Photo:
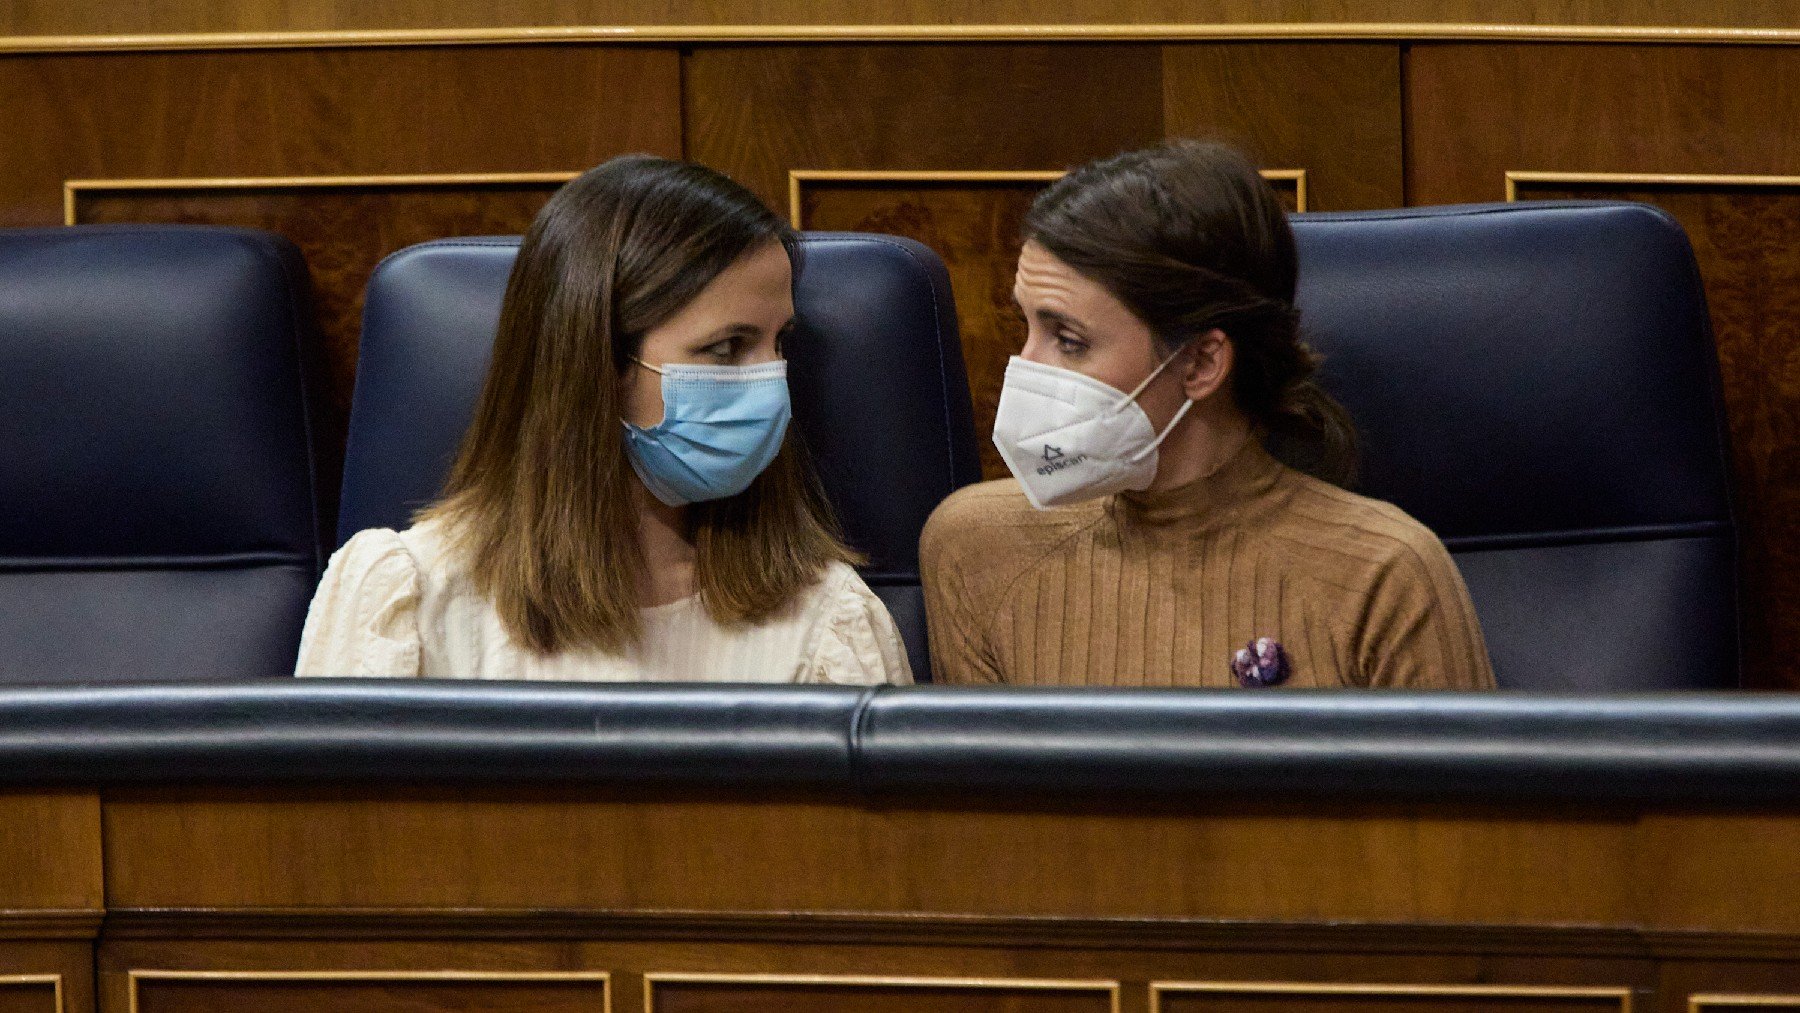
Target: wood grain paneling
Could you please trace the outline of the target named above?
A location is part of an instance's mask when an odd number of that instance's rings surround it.
[[[522,233],[559,183],[465,183],[435,185],[283,186],[229,189],[168,187],[149,190],[82,191],[76,195],[76,220],[81,223],[120,222],[169,222],[249,226],[282,234],[297,244],[305,257],[312,277],[314,310],[330,376],[330,399],[340,418],[348,412],[355,374],[364,288],[374,267],[383,257],[408,245],[446,236]]]
[[[539,938],[428,943],[403,939],[215,939],[171,921],[166,939],[109,940],[98,955],[110,1010],[126,1008],[126,968],[156,967],[200,970],[346,967],[482,967],[498,970],[585,969],[611,972],[613,1008],[625,1013],[643,1010],[644,981],[650,978],[660,1011],[671,971],[695,978],[826,978],[835,984],[820,993],[846,1003],[824,1009],[856,1009],[857,989],[842,979],[877,978],[887,983],[874,993],[919,1002],[901,1009],[1037,1009],[1032,1003],[1068,998],[1091,1010],[1107,982],[1118,981],[1123,1013],[1147,1012],[1150,983],[1188,974],[1218,980],[1407,982],[1440,987],[1492,982],[1629,984],[1644,990],[1655,981],[1654,964],[1643,958],[1571,956],[1547,948],[1528,954],[1406,952],[1399,948],[1314,946],[1284,949],[1267,938],[1241,935],[1234,944],[1194,949],[1163,940],[1153,945],[1127,930],[1098,934],[1078,945],[1034,945],[999,928],[984,936],[960,935],[933,940],[922,934],[910,944],[871,940],[839,931],[782,931],[775,915],[760,939],[729,941],[698,935],[616,932],[595,938],[545,922]],[[720,988],[692,989],[684,999],[717,1001],[732,993],[734,1010],[790,1011],[789,998],[818,1001],[780,985],[766,991],[748,983],[724,982]],[[1080,982],[1081,988],[1019,989],[1004,986],[1018,980]],[[894,979],[927,979],[954,989],[894,987]],[[1218,926],[1221,943],[1232,927]],[[955,933],[953,921],[940,923],[947,932]],[[968,1006],[950,1005],[966,997]]]
[[[920,46],[712,47],[696,50],[688,63],[684,104],[688,156],[732,174],[777,208],[786,206],[789,169],[1058,170],[1120,150],[1143,146],[1161,138],[1161,61],[1158,47],[1121,45],[1031,45],[985,46],[924,45]]]
[[[652,974],[646,977],[646,1010],[650,1013],[733,1013],[751,1010],[778,1010],[790,1013],[1006,1013],[1117,1013],[1117,984],[1111,983],[1032,982],[1000,979],[928,980],[898,978],[774,979],[745,976],[669,976]]]
[[[0,913],[27,916],[37,913],[98,911],[104,904],[101,871],[101,812],[98,794],[77,792],[48,792],[39,794],[0,794]]]
[[[492,1013],[608,1013],[606,975],[598,973],[412,972],[363,971],[307,972],[258,971],[214,972],[128,971],[130,1013],[238,1013],[249,1008],[340,1013],[390,1013],[396,1009],[416,1013],[461,1013],[476,1010]]]
[[[1528,986],[1385,985],[1360,983],[1238,983],[1152,984],[1152,1013],[1631,1013],[1630,988],[1622,987],[1611,989]]]
[[[86,34],[520,26],[670,24],[705,26],[725,24],[1068,24],[1343,23],[1373,22],[1788,27],[1792,19],[1780,4],[1691,0],[1608,0],[1578,3],[1565,0],[1066,0],[1050,5],[1020,0],[1000,0],[976,6],[949,0],[694,0],[676,5],[664,0],[525,0],[501,6],[470,0],[394,0],[379,4],[344,4],[313,0],[196,0],[119,5],[87,0],[16,0],[0,9],[0,34]]]
[[[468,789],[402,797],[312,794],[267,798],[221,791],[190,797],[124,794],[107,804],[107,897],[116,908],[363,908],[943,914],[978,912],[998,917],[1193,918],[1511,925],[1579,924],[1800,933],[1800,858],[1783,845],[1800,826],[1785,816],[1635,818],[1583,813],[1528,816],[1445,810],[1367,811],[1237,807],[1209,812],[970,811],[927,808],[870,810],[827,802],[670,800]]]
[[[1168,46],[1163,49],[1164,134],[1209,137],[1236,143],[1266,168],[1295,167],[1307,170],[1307,210],[1354,210],[1395,207],[1403,202],[1400,47],[1388,45],[1237,44]]]
[[[61,994],[60,979],[53,975],[11,975],[0,972],[0,1013],[64,1013]]]
[[[33,1013],[55,1013],[59,1002],[64,1013],[93,1013],[95,1006],[93,942],[91,938],[79,940],[36,940],[0,938],[0,1013],[29,1010]]]
[[[800,222],[805,228],[889,233],[914,239],[935,250],[946,263],[957,304],[960,335],[974,409],[975,428],[984,479],[1004,478],[1008,472],[990,438],[1007,362],[1024,344],[1024,325],[1011,298],[1023,218],[1044,183],[1035,181],[963,181],[949,179],[933,182],[864,180],[805,181],[800,189]],[[1273,184],[1292,210],[1298,194],[1295,179],[1277,179]]]
[[[0,225],[60,225],[62,181],[80,179],[553,171],[585,168],[619,152],[640,150],[679,155],[679,62],[672,48],[502,48],[15,57],[0,61],[0,108],[7,109],[7,136],[31,142],[0,144]]]
[[[1800,175],[1800,50],[1774,49],[1420,46],[1411,51],[1407,84],[1410,203],[1500,200],[1507,171]],[[1668,207],[1690,231],[1705,275],[1725,383],[1744,535],[1747,684],[1764,688],[1800,688],[1800,527],[1791,520],[1800,498],[1800,340],[1790,286],[1800,273],[1800,201],[1791,190],[1737,187],[1569,188],[1524,187],[1522,196],[1594,195],[1643,199]]]

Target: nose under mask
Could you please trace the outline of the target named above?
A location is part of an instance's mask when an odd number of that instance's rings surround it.
[[[1031,504],[1040,510],[1151,486],[1157,471],[1159,446],[1195,403],[1187,399],[1168,425],[1159,434],[1137,402],[1138,395],[1181,353],[1177,352],[1162,362],[1129,394],[1078,372],[1012,357],[1007,366],[992,439]]]

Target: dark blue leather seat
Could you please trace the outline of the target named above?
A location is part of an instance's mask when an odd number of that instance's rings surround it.
[[[96,226],[0,231],[0,580],[0,682],[264,677],[291,674],[304,613],[321,569],[322,545],[301,334],[309,315],[307,273],[295,247],[279,237],[249,230],[171,226]]]
[[[851,543],[870,558],[864,576],[887,605],[904,635],[915,672],[922,680],[928,671],[923,607],[917,567],[917,537],[931,509],[954,489],[979,478],[968,390],[947,273],[937,255],[912,241],[877,235],[810,233],[802,238],[794,292],[799,325],[788,350],[796,426],[808,445],[828,495]],[[399,251],[380,264],[368,287],[338,526],[338,541],[368,527],[405,528],[413,511],[436,497],[472,413],[485,371],[506,282],[518,245],[516,236],[440,240]]]
[[[1455,554],[1483,622],[1499,682],[1506,688],[1605,690],[1729,687],[1738,683],[1736,542],[1716,359],[1704,297],[1688,240],[1673,218],[1638,204],[1548,202],[1295,216],[1301,268],[1300,301],[1312,342],[1327,357],[1322,379],[1354,414],[1365,443],[1361,491],[1395,502],[1436,531]]]

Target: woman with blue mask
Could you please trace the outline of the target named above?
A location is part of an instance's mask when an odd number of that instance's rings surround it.
[[[554,194],[524,237],[508,284],[489,374],[444,494],[405,531],[361,531],[333,556],[307,618],[298,674],[620,681],[903,683],[912,681],[892,618],[860,578],[787,425],[791,416],[781,340],[793,326],[791,232],[747,190],[708,168],[657,158],[628,155],[591,170]]]
[[[960,489],[934,512],[921,539],[921,562],[935,675],[944,682],[1115,686],[1492,688],[1494,681],[1482,632],[1456,566],[1433,533],[1395,507],[1348,492],[1356,438],[1347,413],[1314,381],[1315,359],[1300,337],[1295,242],[1277,196],[1242,155],[1223,145],[1180,141],[1079,167],[1040,194],[1027,216],[1012,294],[1023,319],[1024,344],[1006,370],[992,437],[1013,478]]]

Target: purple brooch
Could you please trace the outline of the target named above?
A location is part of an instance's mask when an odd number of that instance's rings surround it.
[[[1252,688],[1273,686],[1286,680],[1290,673],[1288,658],[1281,644],[1273,638],[1259,637],[1235,653],[1231,665],[1232,673],[1241,687]]]

